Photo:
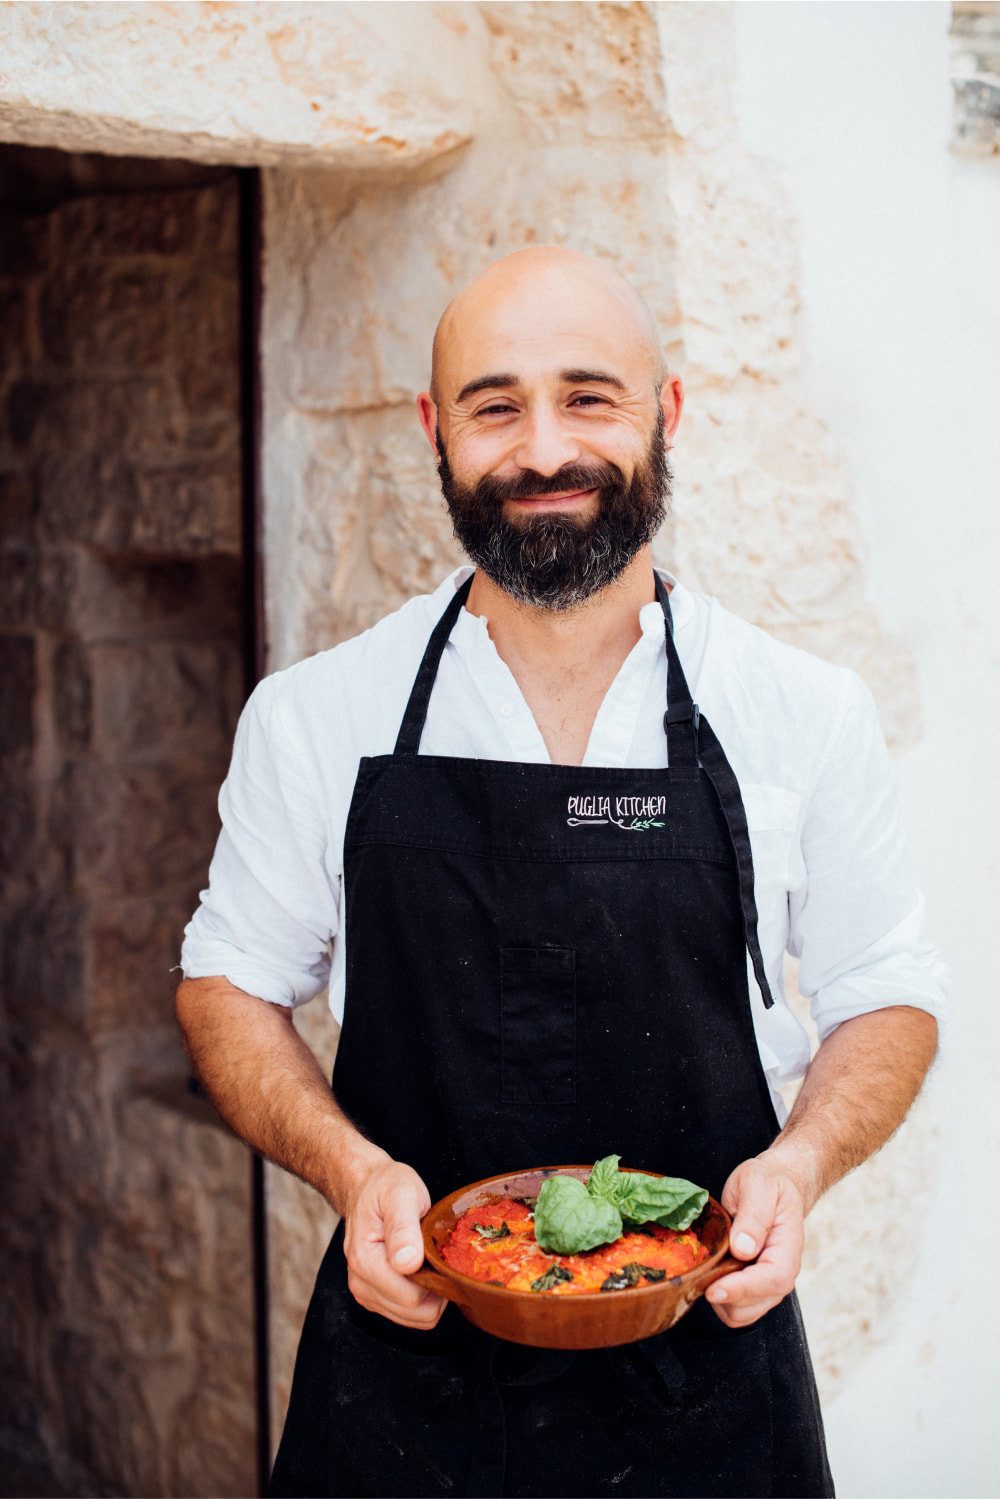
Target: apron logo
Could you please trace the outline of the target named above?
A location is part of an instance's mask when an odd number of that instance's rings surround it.
[[[644,831],[654,827],[664,827],[664,822],[656,819],[666,812],[666,798],[662,796],[615,796],[587,795],[569,797],[567,807],[567,822],[569,826],[613,824],[625,830]]]

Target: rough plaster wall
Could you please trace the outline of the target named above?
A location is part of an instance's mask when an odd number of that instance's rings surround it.
[[[206,189],[89,195],[46,213],[0,214],[0,788],[4,811],[2,839],[0,1069],[4,1276],[0,1280],[0,1492],[10,1494],[246,1495],[255,1487],[249,1163],[246,1150],[185,1087],[187,1068],[174,1026],[172,999],[180,934],[203,882],[217,826],[214,804],[241,699],[236,196],[233,178]]]
[[[266,178],[265,477],[270,663],[274,668],[357,633],[411,593],[432,587],[456,561],[429,453],[413,412],[413,398],[426,385],[432,328],[449,297],[484,264],[532,241],[566,243],[604,256],[635,280],[660,320],[669,357],[685,376],[689,402],[677,449],[675,515],[657,543],[657,554],[685,579],[785,639],[861,671],[877,695],[887,736],[898,746],[916,734],[917,705],[910,663],[867,605],[849,480],[834,437],[807,403],[802,383],[794,216],[773,175],[744,149],[732,109],[733,23],[728,5],[488,5],[452,7],[452,23],[467,28],[470,81],[480,106],[480,136],[444,171],[390,183],[371,177],[271,171]],[[874,1339],[885,1336],[909,1267],[909,1229],[923,1201],[933,1126],[920,1114],[879,1158],[831,1194],[815,1215],[802,1283],[823,1392],[828,1398]],[[275,1306],[300,1317],[331,1216],[304,1188],[285,1184],[271,1193],[271,1232],[283,1251],[274,1266]],[[294,1339],[272,1322],[278,1421]],[[310,1032],[330,1050],[326,1015],[309,1017]]]
[[[887,738],[897,747],[915,737],[918,711],[911,663],[896,643],[886,637],[865,597],[858,527],[852,510],[850,481],[834,437],[808,404],[802,382],[796,223],[774,171],[748,153],[739,135],[732,99],[735,64],[731,14],[728,5],[679,5],[658,7],[671,122],[667,186],[677,225],[672,249],[682,320],[677,359],[684,373],[689,405],[676,454],[678,481],[673,527],[665,552],[688,584],[716,594],[728,606],[786,640],[860,671],[876,694]]]
[[[725,5],[669,5],[658,9],[671,120],[669,191],[676,216],[675,265],[682,318],[681,345],[675,356],[685,375],[688,405],[676,453],[677,491],[670,547],[663,553],[683,578],[784,639],[859,671],[874,691],[887,740],[897,750],[913,742],[918,732],[919,709],[912,663],[904,649],[883,631],[865,595],[859,532],[852,504],[851,483],[834,436],[810,407],[804,386],[799,321],[797,226],[789,202],[772,168],[749,154],[740,138],[732,100],[735,67],[731,12]],[[932,1108],[923,1100],[893,1142],[823,1199],[812,1216],[799,1286],[823,1398],[829,1401],[873,1344],[889,1336],[916,1261],[916,1227],[932,1196],[937,1137]],[[797,995],[796,964],[788,962],[787,986],[794,1005],[817,1043],[806,1005]]]

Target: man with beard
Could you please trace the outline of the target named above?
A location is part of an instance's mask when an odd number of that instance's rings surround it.
[[[652,567],[650,542],[666,511],[671,446],[684,399],[643,302],[621,277],[587,256],[540,247],[498,261],[452,302],[436,333],[431,390],[418,399],[458,538],[474,563],[359,638],[263,682],[246,709],[221,804],[224,825],[206,894],[188,933],[178,1011],[193,1062],[224,1117],[257,1149],[314,1185],[342,1215],[306,1320],[272,1493],[281,1495],[446,1494],[812,1495],[833,1493],[808,1355],[794,1293],[806,1214],[825,1189],[889,1138],[911,1104],[934,1052],[943,973],[920,934],[921,905],[907,868],[892,779],[869,696],[853,676],[778,644]],[[673,1331],[623,1349],[557,1355],[488,1339],[409,1278],[422,1262],[420,1219],[434,1199],[472,1180],[532,1165],[593,1160],[614,1151],[631,1166],[689,1177],[724,1200],[741,1269],[718,1281]],[[331,1091],[291,1024],[292,1009],[327,983],[343,1028]],[[823,1041],[815,1058],[782,995],[784,949],[795,951]],[[805,1072],[805,1082],[786,1122],[776,1087]]]

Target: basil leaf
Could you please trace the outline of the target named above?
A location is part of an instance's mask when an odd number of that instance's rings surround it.
[[[618,1168],[621,1157],[617,1155],[610,1155],[601,1159],[594,1164],[586,1185],[589,1193],[593,1196],[600,1197],[617,1204],[615,1195],[620,1174]]]
[[[569,1282],[573,1280],[573,1274],[558,1264],[553,1264],[542,1276],[531,1282],[531,1291],[536,1292],[542,1292],[552,1289],[560,1282]]]
[[[616,1240],[622,1234],[622,1217],[612,1203],[590,1194],[584,1184],[573,1177],[553,1176],[544,1182],[539,1192],[535,1210],[535,1238],[544,1250],[561,1254],[573,1254]]]
[[[642,1173],[622,1173],[621,1178],[622,1184],[616,1201],[624,1219],[638,1224],[653,1221],[664,1227],[679,1231],[687,1228],[699,1215],[708,1199],[708,1193],[685,1179],[649,1176]]]
[[[490,1241],[496,1241],[510,1236],[510,1229],[505,1220],[499,1227],[474,1223],[474,1230],[483,1238]]]
[[[608,1292],[629,1289],[638,1285],[642,1272],[640,1266],[634,1262],[624,1265],[620,1271],[614,1272],[607,1277],[600,1287],[602,1292]]]

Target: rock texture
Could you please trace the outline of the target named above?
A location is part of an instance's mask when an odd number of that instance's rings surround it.
[[[3,1234],[0,1491],[9,1494],[241,1495],[254,1491],[249,1165],[245,1150],[186,1088],[187,1067],[171,1020],[179,937],[204,879],[217,825],[214,802],[241,700],[236,198],[232,175],[208,187],[77,197],[45,212],[9,211],[0,216],[0,294],[7,308],[0,389],[0,667],[0,759],[4,815],[2,922]],[[33,162],[0,155],[4,182]]]
[[[317,162],[341,169],[411,167],[450,152],[471,136],[475,118],[474,97],[464,86],[463,36],[468,24],[447,5],[247,3],[173,5],[168,3],[51,3],[0,4],[0,138],[73,150],[244,163]]]

